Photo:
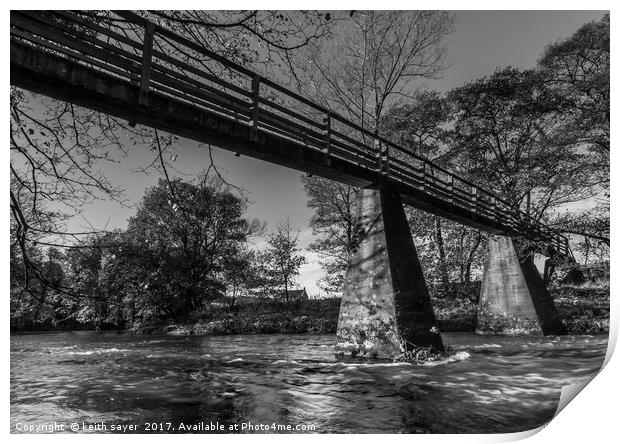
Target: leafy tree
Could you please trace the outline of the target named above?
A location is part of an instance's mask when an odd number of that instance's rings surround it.
[[[571,237],[573,241],[572,250],[580,254],[584,264],[591,262],[602,262],[609,261],[610,245],[610,218],[608,196],[601,202],[597,202],[594,207],[580,212],[572,212],[566,211],[557,215],[551,222],[552,226]]]
[[[585,251],[586,258],[593,249],[597,248],[604,253],[609,245],[609,206],[610,140],[610,19],[608,13],[601,20],[585,24],[570,37],[550,45],[546,49],[539,62],[539,69],[544,73],[546,82],[555,93],[565,98],[565,105],[562,110],[560,121],[553,136],[560,143],[586,152],[591,155],[585,160],[596,168],[590,168],[590,173],[600,180],[600,184],[596,207],[584,213],[571,214],[567,213],[559,215],[553,222],[556,228],[570,235],[577,235],[581,240],[577,248]]]
[[[610,17],[607,13],[601,20],[585,24],[569,38],[547,46],[539,62],[539,67],[544,74],[546,82],[557,93],[566,99],[562,123],[557,127],[556,137],[573,145],[585,145],[595,156],[601,165],[602,173],[608,175],[610,144]]]
[[[18,319],[31,326],[38,324],[48,323],[53,325],[58,322],[58,316],[63,317],[66,295],[60,290],[67,286],[67,278],[65,272],[65,256],[59,249],[53,248],[42,251],[31,246],[29,251],[27,260],[32,262],[27,268],[24,264],[21,249],[14,244],[10,248],[11,276],[10,283],[11,319]]]
[[[452,143],[459,148],[452,151],[449,159],[454,168],[471,181],[482,187],[493,190],[506,200],[514,210],[526,210],[536,220],[544,219],[550,211],[570,202],[580,201],[595,194],[597,181],[593,176],[593,168],[586,155],[578,150],[571,150],[564,146],[558,146],[552,138],[564,102],[563,98],[544,88],[544,75],[532,70],[522,71],[511,68],[504,68],[491,75],[451,90],[448,95],[457,112]]]
[[[289,301],[289,291],[295,283],[295,277],[298,276],[301,265],[305,263],[306,259],[298,247],[299,233],[291,227],[289,218],[279,224],[275,231],[270,234],[267,239],[268,247],[264,255],[264,260],[265,272],[271,291],[278,295],[283,295],[287,304]]]
[[[177,179],[170,182],[163,180],[147,191],[134,217],[130,219],[127,230],[90,238],[88,244],[70,251],[69,266],[73,287],[84,297],[72,306],[73,317],[82,322],[89,322],[95,325],[110,324],[119,326],[140,322],[155,322],[186,315],[202,306],[203,301],[223,294],[226,289],[225,278],[231,275],[236,265],[243,264],[246,238],[261,230],[263,225],[256,221],[248,221],[242,217],[248,204],[245,199],[234,194],[220,182],[213,180],[205,185],[197,186]]]
[[[197,186],[177,180],[168,183],[162,180],[154,187],[147,191],[135,216],[130,219],[126,233],[128,241],[144,260],[141,283],[144,289],[159,295],[157,303],[162,311],[171,315],[186,314],[193,309],[200,307],[205,298],[216,296],[224,291],[224,284],[220,277],[228,257],[236,256],[254,226],[242,217],[247,207],[247,202],[215,182],[208,186]],[[170,300],[170,295],[177,299]]]
[[[453,115],[451,103],[443,96],[436,91],[426,90],[414,92],[410,101],[394,106],[387,110],[380,123],[379,127],[381,135],[418,156],[440,163],[450,148],[449,144],[451,133],[448,125],[452,121]],[[402,157],[404,161],[407,159],[398,152],[390,152],[392,156]]]
[[[224,268],[224,281],[227,287],[226,292],[228,297],[230,309],[234,309],[238,296],[244,292],[248,294],[252,292],[262,295],[262,291],[265,287],[264,275],[261,272],[260,254],[253,250],[243,248],[238,251],[236,255],[226,257]]]
[[[91,324],[97,327],[111,325],[120,328],[126,325],[126,319],[124,310],[123,297],[130,291],[133,265],[126,261],[128,248],[124,246],[123,232],[119,230],[101,235],[93,235],[86,239],[84,243],[77,248],[72,248],[67,251],[68,273],[72,289],[77,296],[70,299],[70,312],[66,315],[84,324]]]

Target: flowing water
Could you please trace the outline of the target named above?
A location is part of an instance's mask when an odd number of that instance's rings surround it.
[[[281,335],[253,335],[210,337],[141,336],[107,332],[65,332],[11,335],[11,432],[19,432],[28,426],[55,421],[69,431],[71,422],[81,432],[84,426],[111,433],[113,426],[133,426],[138,433],[150,430],[163,432],[204,431],[274,432],[279,431],[345,433],[472,433],[511,432],[531,429],[547,422],[556,410],[562,385],[575,383],[597,371],[603,363],[608,336],[527,337],[523,338],[481,336],[470,334],[444,334],[453,350],[445,359],[425,364],[339,362],[334,355],[335,336]]]

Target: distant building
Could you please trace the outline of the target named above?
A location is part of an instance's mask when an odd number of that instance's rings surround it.
[[[289,301],[302,300],[308,300],[309,298],[308,294],[305,288],[305,286],[303,289],[291,290],[288,291],[288,295]]]

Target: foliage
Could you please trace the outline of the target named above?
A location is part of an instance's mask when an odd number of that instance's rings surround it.
[[[550,135],[554,129],[563,99],[542,88],[544,78],[537,72],[504,68],[491,75],[452,90],[447,97],[453,102],[457,112],[454,131],[454,142],[460,148],[451,155],[451,163],[461,171],[467,178],[485,188],[493,189],[516,209],[528,210],[535,219],[541,219],[549,209],[590,197],[594,194],[591,166],[584,154],[553,144]],[[531,197],[530,206],[526,209],[526,204]]]
[[[565,322],[567,330],[569,334],[593,334],[608,333],[610,325],[610,316],[609,285],[607,284],[594,289],[588,284],[580,287],[568,286],[563,286],[552,289],[552,294],[560,316]]]
[[[422,90],[424,91],[415,91],[409,101],[392,107],[388,110],[380,121],[379,130],[382,135],[398,145],[417,155],[435,162],[441,162],[442,156],[446,154],[451,134],[447,125],[453,119],[453,112],[451,104],[445,97],[435,91]],[[400,153],[391,152],[392,156],[399,156]]]
[[[358,214],[357,201],[359,190],[352,186],[314,176],[304,176],[302,180],[308,199],[307,206],[315,210],[310,222],[313,232],[318,238],[310,244],[310,250],[319,254],[326,275],[319,284],[327,293],[339,292],[343,282],[351,249],[354,244],[354,237]]]
[[[240,247],[236,254],[224,257],[224,270],[223,275],[227,288],[226,292],[228,297],[230,308],[234,310],[237,299],[244,291],[247,292],[258,289],[264,288],[264,283],[262,280],[263,275],[261,272],[260,256],[257,252],[246,247]]]
[[[294,231],[290,224],[290,220],[288,218],[279,224],[275,231],[268,235],[267,239],[268,247],[262,256],[262,261],[264,268],[265,283],[269,289],[269,293],[279,299],[284,299],[288,304],[289,300],[289,291],[294,285],[296,276],[299,274],[300,267],[307,261],[298,246],[299,232]]]
[[[72,319],[82,324],[98,328],[152,325],[171,320],[184,319],[202,310],[208,302],[228,297],[228,308],[235,311],[237,298],[244,294],[267,295],[288,301],[288,293],[305,259],[298,246],[298,235],[286,220],[268,238],[268,248],[264,251],[254,251],[248,248],[248,238],[263,232],[264,223],[244,218],[248,203],[245,198],[232,192],[230,187],[215,179],[196,185],[176,179],[171,181],[161,179],[154,187],[148,189],[126,229],[89,237],[80,245],[68,249],[66,255],[51,247],[47,252],[47,261],[40,249],[31,246],[30,254],[47,283],[43,285],[37,276],[28,275],[32,281],[28,291],[24,290],[23,262],[18,244],[12,243],[11,307],[13,318],[54,324]],[[64,293],[53,288],[67,289]]]
[[[571,37],[547,46],[539,62],[539,66],[545,76],[546,83],[558,94],[565,98],[565,106],[562,111],[563,119],[554,136],[568,144],[584,146],[593,154],[593,158],[600,166],[599,174],[609,179],[610,125],[610,17],[607,13],[600,21],[587,23],[577,30]]]
[[[10,277],[10,308],[11,318],[20,319],[27,319],[32,326],[46,322],[56,323],[58,314],[62,315],[64,311],[64,294],[60,289],[64,288],[67,280],[65,269],[65,255],[56,248],[51,248],[44,252],[29,245],[28,260],[32,262],[30,267],[25,266],[21,249],[14,242],[10,249],[11,272]],[[32,272],[36,269],[36,273]]]
[[[581,262],[585,265],[591,262],[603,261],[609,259],[610,247],[610,211],[609,202],[598,201],[596,206],[590,209],[580,212],[566,212],[558,214],[551,222],[552,226],[566,234],[578,237],[573,243],[572,251],[580,255]]]
[[[201,307],[204,302],[224,294],[228,285],[238,285],[239,281],[227,279],[248,260],[247,238],[261,230],[263,224],[243,218],[248,203],[244,198],[234,194],[220,182],[214,180],[206,185],[194,185],[177,179],[170,182],[163,180],[147,191],[134,217],[130,219],[126,230],[91,237],[83,244],[68,251],[65,264],[55,249],[48,250],[49,261],[39,261],[49,283],[35,293],[37,304],[16,301],[15,305],[34,314],[35,320],[39,315],[39,307],[46,306],[54,319],[59,313],[57,300],[63,300],[67,307],[62,314],[95,326],[110,324],[121,326],[138,322],[156,322],[164,319],[184,316]],[[58,287],[61,282],[72,290],[63,295],[49,294],[49,289]],[[19,270],[20,250],[14,246],[11,251],[15,271]],[[15,294],[23,284],[19,275],[14,275],[12,289]]]
[[[72,287],[80,298],[73,298],[71,303],[72,317],[83,324],[91,324],[96,327],[111,323],[118,326],[124,326],[124,320],[121,311],[123,290],[115,282],[120,284],[118,263],[116,259],[120,257],[122,232],[113,232],[100,236],[91,236],[81,248],[70,249],[67,253],[68,275]]]
[[[148,190],[135,216],[130,219],[125,235],[132,256],[140,262],[135,264],[136,280],[149,293],[152,303],[160,313],[175,316],[189,313],[193,309],[200,307],[204,300],[223,293],[225,286],[222,277],[226,261],[238,254],[249,233],[250,223],[242,217],[247,205],[246,201],[214,183],[210,186],[197,186],[178,180],[168,183],[160,179],[158,185]]]

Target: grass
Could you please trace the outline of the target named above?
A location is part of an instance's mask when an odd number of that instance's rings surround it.
[[[238,302],[233,309],[223,302],[214,302],[185,320],[167,325],[163,327],[164,331],[174,334],[202,334],[215,335],[238,334],[266,334],[270,333],[291,334],[301,333],[310,334],[327,334],[336,332],[340,303],[340,299],[294,301],[289,304],[266,299],[248,298]],[[142,327],[137,330],[142,332]]]
[[[587,283],[577,286],[563,286],[550,289],[561,318],[564,319],[569,334],[597,334],[609,332],[609,281],[605,282]]]

